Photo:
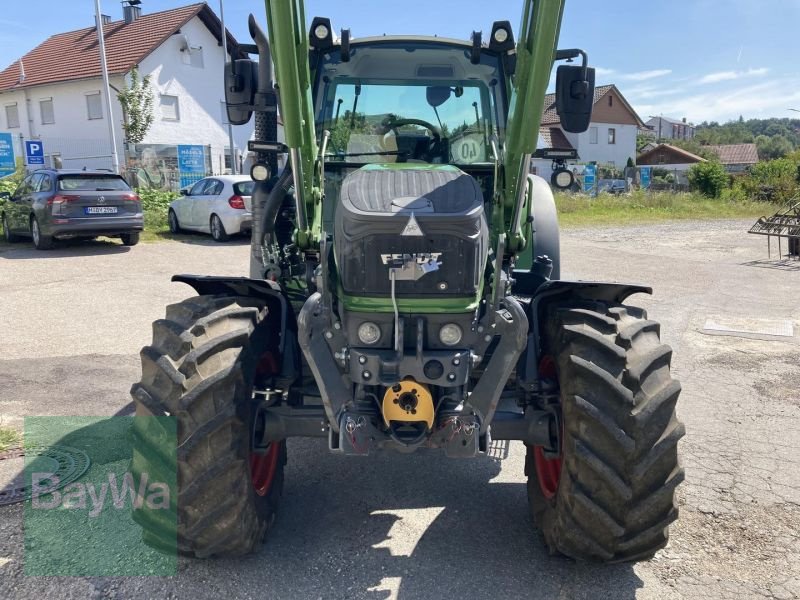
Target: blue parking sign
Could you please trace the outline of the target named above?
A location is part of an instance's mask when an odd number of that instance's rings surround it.
[[[43,143],[37,140],[25,142],[26,159],[27,165],[44,165],[44,152]]]

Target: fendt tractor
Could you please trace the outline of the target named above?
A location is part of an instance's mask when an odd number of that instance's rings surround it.
[[[353,457],[391,449],[414,461],[414,452],[441,451],[446,457],[486,459],[492,445],[515,439],[525,444],[529,512],[551,550],[577,559],[614,562],[647,559],[667,543],[668,527],[676,518],[675,489],[684,477],[676,447],[685,430],[674,413],[681,386],[670,374],[671,349],[660,342],[660,326],[641,309],[623,303],[633,294],[652,292],[642,285],[562,280],[556,208],[549,183],[530,173],[532,155],[559,158],[536,146],[550,74],[557,61],[555,107],[566,132],[585,132],[591,119],[595,76],[582,49],[557,49],[565,0],[526,0],[516,38],[508,21],[494,22],[487,40],[479,31],[466,40],[416,36],[353,37],[348,29],[335,36],[330,19],[315,17],[308,28],[301,0],[266,0],[268,36],[250,15],[251,44],[238,45],[224,75],[229,121],[245,125],[255,113],[253,223],[249,277],[174,276],[199,294],[166,308],[166,318],[153,323],[153,342],[141,351],[143,378],[132,389],[138,415],[172,416],[177,424],[177,502],[172,526],[135,509],[146,542],[198,557],[247,554],[260,546],[272,524],[282,489],[289,437],[325,438],[331,452]],[[133,473],[163,470],[162,430],[137,429]],[[277,115],[281,114],[284,139],[278,142]]]

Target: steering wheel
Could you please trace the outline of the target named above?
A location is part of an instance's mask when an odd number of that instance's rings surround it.
[[[424,157],[427,162],[432,162],[434,158],[442,155],[441,142],[441,135],[438,128],[429,122],[419,119],[408,118],[392,119],[388,117],[380,124],[386,132],[392,131],[396,137],[399,137],[398,129],[403,126],[408,125],[416,125],[424,128],[431,132],[432,138]]]

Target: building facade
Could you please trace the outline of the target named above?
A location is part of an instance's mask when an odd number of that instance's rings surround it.
[[[207,173],[221,173],[230,168],[228,127],[225,113],[223,76],[225,56],[221,42],[221,22],[206,4],[197,4],[177,9],[144,15],[135,11],[125,19],[104,24],[114,127],[121,170],[140,170],[146,161],[150,170],[171,171],[178,169],[178,146],[202,146]],[[95,26],[81,30],[55,35],[0,73],[0,130],[13,133],[17,153],[22,152],[24,140],[39,140],[43,143],[47,165],[66,168],[112,168],[112,153]],[[128,85],[132,68],[137,68],[141,78],[149,74],[153,100],[154,121],[141,145],[125,144],[122,109],[115,94]],[[253,126],[234,127],[234,143],[239,163],[244,156]],[[229,49],[238,58],[237,41],[228,35]],[[169,176],[174,189],[178,175]]]

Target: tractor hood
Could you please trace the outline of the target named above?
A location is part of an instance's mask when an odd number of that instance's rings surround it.
[[[390,269],[396,269],[396,296],[401,297],[424,297],[433,295],[455,297],[475,296],[479,291],[488,251],[488,232],[481,189],[473,178],[453,165],[406,164],[368,165],[349,174],[343,183],[335,221],[335,255],[344,292],[349,295],[390,296]]]

